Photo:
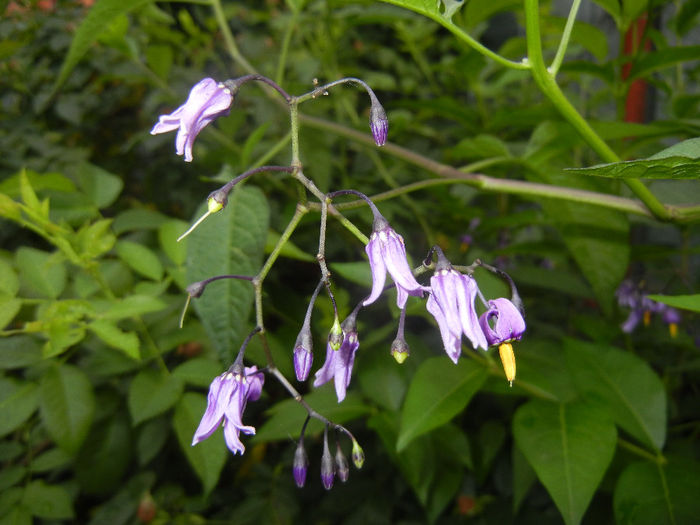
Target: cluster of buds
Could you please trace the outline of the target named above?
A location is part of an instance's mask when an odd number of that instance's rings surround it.
[[[372,278],[371,291],[341,323],[339,318],[324,259],[319,252],[322,276],[310,300],[302,326],[294,345],[292,358],[297,381],[307,381],[313,365],[313,339],[311,329],[311,317],[315,301],[325,284],[335,310],[334,322],[327,339],[325,363],[315,373],[313,385],[317,387],[333,380],[339,404],[346,397],[359,344],[357,317],[360,310],[374,303],[388,289],[396,287],[396,303],[400,311],[397,334],[391,345],[391,354],[400,365],[408,358],[410,351],[404,333],[407,297],[427,298],[426,309],[436,320],[446,353],[456,364],[462,352],[462,336],[466,336],[475,350],[498,346],[506,377],[511,384],[515,377],[515,360],[512,343],[520,339],[526,329],[523,306],[512,279],[502,271],[477,261],[470,267],[453,267],[439,247],[432,247],[428,257],[419,270],[435,269],[428,285],[419,283],[409,264],[404,239],[393,228],[368,197],[356,190],[342,190],[324,195],[323,204],[327,205],[338,195],[354,194],[365,200],[373,214],[373,228],[366,247]],[[389,126],[386,113],[372,90],[361,79],[347,78],[327,84],[299,97],[292,97],[271,80],[259,75],[247,75],[220,83],[208,77],[193,87],[186,102],[170,114],[161,117],[150,133],[158,134],[177,130],[176,152],[189,162],[193,159],[192,149],[196,136],[216,118],[227,114],[240,87],[250,80],[263,81],[278,91],[290,106],[325,93],[331,87],[347,82],[361,85],[370,97],[370,130],[377,146],[385,145]],[[243,361],[244,351],[251,337],[262,328],[258,327],[246,338],[233,365],[211,383],[206,410],[194,435],[192,446],[210,437],[218,427],[223,426],[226,444],[233,453],[243,453],[245,448],[240,440],[240,433],[254,434],[256,428],[243,424],[242,418],[247,402],[260,398],[264,380],[264,374],[255,367],[245,367]],[[292,471],[295,483],[300,487],[305,485],[309,461],[304,442],[304,434],[310,417],[317,418],[325,424],[321,462],[321,478],[324,488],[331,489],[336,476],[344,483],[349,477],[349,464],[337,438],[335,454],[331,454],[328,437],[330,427],[352,440],[352,462],[359,469],[364,461],[364,452],[348,430],[329,421],[306,405],[302,397],[269,361],[267,372],[276,376],[294,398],[301,401],[308,413],[295,449]],[[238,182],[260,171],[285,171],[313,186],[318,197],[318,189],[300,173],[299,163],[293,162],[291,166],[265,166],[247,171],[213,192],[207,197],[207,211],[178,240],[189,234],[207,217],[225,208],[230,193]],[[512,296],[485,300],[472,274],[477,266],[496,274],[508,283]],[[233,278],[254,281],[253,277],[223,274],[187,286],[188,300],[200,297],[208,284],[218,279]],[[485,311],[479,316],[475,305],[478,296]],[[387,273],[394,283],[385,287]],[[322,232],[325,236],[325,223],[322,219]]]
[[[633,332],[641,321],[645,326],[649,326],[652,314],[660,315],[663,321],[668,325],[670,336],[676,338],[678,331],[678,326],[681,320],[681,314],[677,309],[651,299],[646,295],[641,288],[628,279],[622,282],[616,292],[617,299],[620,306],[630,309],[627,319],[622,323],[621,327],[622,331],[629,334]]]

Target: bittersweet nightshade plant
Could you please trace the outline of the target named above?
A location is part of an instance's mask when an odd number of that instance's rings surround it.
[[[488,309],[479,317],[479,322],[489,345],[498,345],[502,343],[509,343],[513,341],[520,340],[526,328],[525,321],[522,314],[510,300],[505,298],[500,298],[488,301]]]
[[[193,161],[192,149],[194,141],[201,130],[217,117],[227,114],[233,100],[233,95],[227,87],[211,78],[205,78],[193,87],[186,102],[172,113],[160,116],[158,121],[151,131],[152,135],[178,130],[176,138],[176,153],[184,156],[184,161],[189,162]]]
[[[264,375],[255,366],[242,368],[239,364],[234,364],[228,371],[214,379],[209,388],[207,408],[193,437],[192,446],[210,437],[223,421],[225,442],[227,446],[234,454],[239,453],[244,454],[245,448],[239,437],[240,432],[250,435],[255,435],[255,427],[242,424],[242,416],[248,401],[255,401],[260,397],[264,380]]]
[[[335,388],[339,404],[346,396],[346,391],[350,382],[356,353],[359,347],[359,340],[356,327],[356,310],[341,325],[343,335],[343,339],[342,343],[338,349],[334,350],[329,342],[327,345],[327,350],[326,359],[322,368],[316,372],[315,377],[314,386],[317,387],[322,385],[333,379],[335,384]]]

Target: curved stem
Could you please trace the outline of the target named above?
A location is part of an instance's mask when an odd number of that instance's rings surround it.
[[[550,73],[555,78],[560,67],[566,52],[571,34],[575,21],[578,10],[580,6],[581,0],[573,0],[571,8],[562,36],[556,55],[549,69]]]

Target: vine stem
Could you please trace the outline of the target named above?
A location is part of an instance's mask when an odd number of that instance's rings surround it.
[[[526,36],[528,55],[533,77],[541,90],[549,99],[562,116],[569,122],[596,153],[606,162],[618,162],[622,159],[607,145],[578,112],[563,93],[545,64],[542,51],[539,21],[539,0],[525,0]],[[668,209],[663,205],[643,183],[638,180],[625,180],[627,185],[656,217],[661,220],[670,220],[672,216]]]
[[[566,52],[577,14],[580,6],[581,0],[574,0],[572,4],[560,42],[556,55],[549,69],[550,74],[554,77],[556,77]]]

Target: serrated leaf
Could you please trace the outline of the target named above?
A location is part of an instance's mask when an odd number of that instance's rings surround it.
[[[157,256],[148,248],[140,244],[129,241],[119,241],[116,246],[116,251],[119,257],[132,269],[141,275],[157,281],[161,280],[163,275],[163,267]]]
[[[191,283],[218,275],[233,274],[252,276],[258,272],[262,263],[262,256],[267,234],[269,212],[266,198],[260,190],[251,186],[243,186],[234,190],[225,209],[204,221],[188,238],[187,255],[187,282]],[[201,297],[193,300],[193,305],[222,361],[229,363],[233,361],[233,355],[242,342],[246,334],[248,317],[253,303],[253,288],[249,282],[235,279],[225,279],[211,283]],[[196,217],[202,216],[206,208],[206,203],[196,212]]]
[[[665,465],[656,464],[649,462],[639,462],[629,465],[619,477],[614,491],[613,502],[616,523],[620,525],[676,525],[696,523],[700,512],[700,478],[697,474],[700,470],[700,464],[689,458],[672,459]]]
[[[58,253],[52,254],[32,248],[23,246],[16,251],[16,262],[20,272],[20,278],[23,286],[29,288],[44,297],[56,299],[64,289],[67,281],[67,273],[63,259]]]
[[[22,504],[31,511],[32,515],[46,519],[71,519],[74,515],[72,501],[70,495],[63,487],[56,485],[49,485],[42,481],[32,481],[26,487],[22,499]]]
[[[139,349],[140,343],[138,336],[133,332],[127,332],[123,331],[110,321],[102,320],[96,320],[87,325],[90,330],[101,340],[108,345],[123,351],[127,355],[133,359],[138,360],[141,358]]]
[[[128,404],[132,420],[135,425],[159,415],[168,410],[177,403],[182,395],[184,384],[178,377],[149,369],[144,369],[133,379],[129,388]]]
[[[513,431],[516,443],[536,472],[538,477],[554,501],[567,525],[574,525],[580,522],[612,459],[616,447],[617,433],[614,425],[603,411],[581,403],[561,404],[535,400],[527,403],[518,409],[513,420]]]
[[[400,428],[396,448],[400,452],[415,438],[449,421],[466,407],[472,397],[484,383],[488,374],[485,368],[470,360],[462,360],[456,365],[450,360],[444,357],[435,357],[427,360],[419,367],[409,387],[402,411]]]
[[[613,347],[601,346],[567,338],[564,345],[570,372],[578,389],[593,402],[600,402],[607,408],[617,424],[641,442],[657,450],[661,450],[665,442],[666,426],[666,394],[662,381],[645,362],[632,353],[624,352]]]
[[[206,398],[203,394],[191,393],[186,393],[177,404],[173,418],[173,425],[180,445],[189,463],[202,483],[205,494],[210,493],[217,483],[222,469],[226,460],[227,452],[221,432],[217,432],[212,436],[194,446],[191,445],[193,436],[206,407]]]
[[[60,447],[73,454],[78,450],[85,438],[92,422],[95,406],[95,401],[91,383],[85,374],[77,367],[66,364],[51,366],[43,376],[40,386],[40,409],[42,420],[49,434]]]
[[[21,425],[35,412],[38,407],[38,390],[37,385],[33,383],[16,381],[8,378],[0,378],[0,437],[5,435],[16,429]]]
[[[653,294],[648,296],[652,300],[677,308],[700,313],[700,294],[690,295],[680,295],[672,296],[656,294]]]
[[[78,27],[60,71],[52,88],[52,96],[57,92],[92,44],[109,25],[113,20],[133,9],[151,3],[153,0],[99,0],[92,7],[85,18]]]

